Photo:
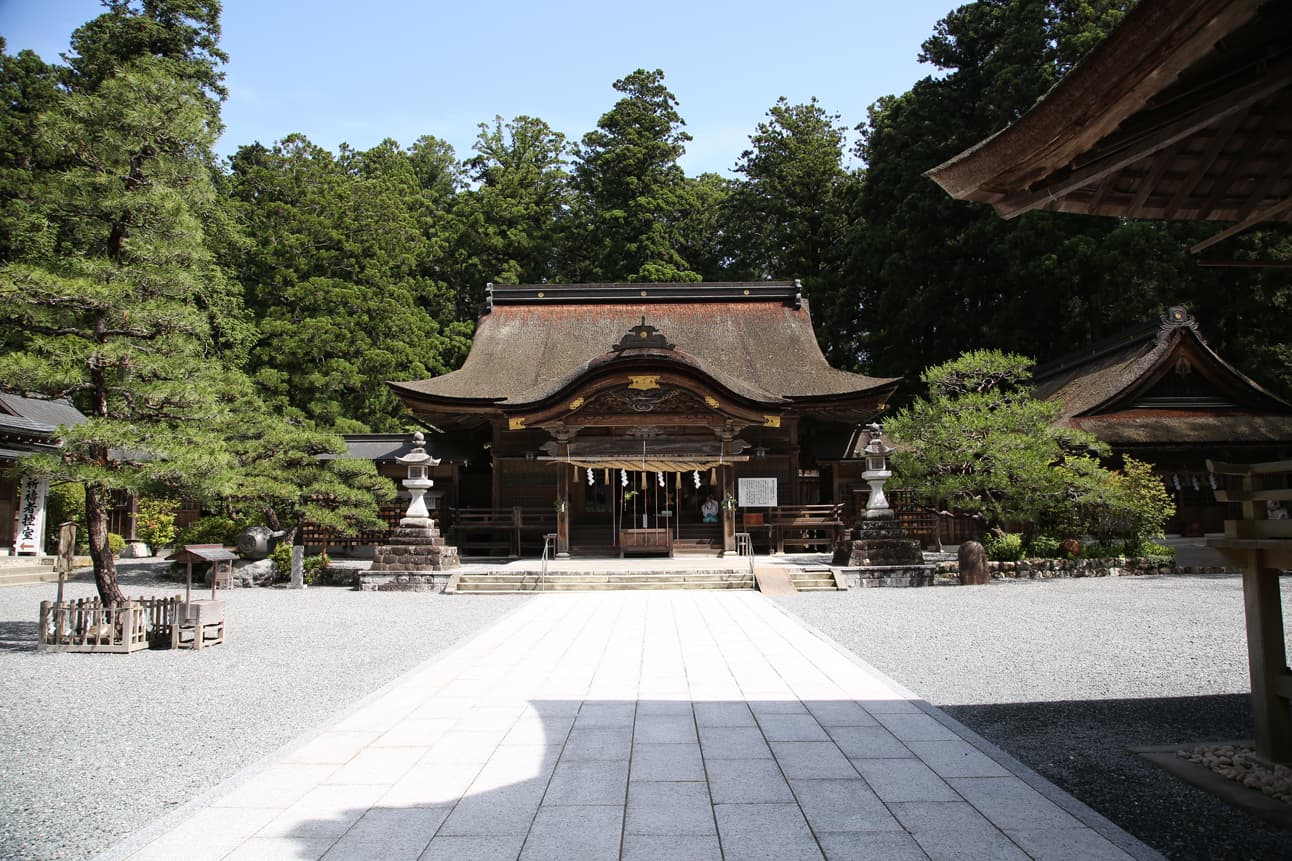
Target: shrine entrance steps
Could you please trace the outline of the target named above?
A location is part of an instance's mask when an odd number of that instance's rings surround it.
[[[57,582],[58,577],[53,568],[54,557],[12,556],[10,557],[0,557],[0,586],[23,585],[45,582]]]
[[[449,583],[446,592],[460,594],[493,594],[552,591],[716,590],[741,589],[754,589],[754,578],[747,566],[743,568],[690,570],[646,570],[642,569],[562,571],[494,571],[474,573],[464,572]]]

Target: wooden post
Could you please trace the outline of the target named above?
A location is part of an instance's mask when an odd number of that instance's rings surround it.
[[[523,512],[521,506],[512,506],[512,527],[510,540],[511,546],[511,556],[514,558],[520,558],[522,551],[521,542],[521,538],[523,522]]]
[[[1254,551],[1248,554],[1248,561],[1242,574],[1253,713],[1256,735],[1257,753],[1268,760],[1283,763],[1292,762],[1292,715],[1284,687],[1291,678],[1288,672],[1278,570],[1264,567],[1263,552]]]
[[[568,558],[570,554],[569,503],[569,483],[571,467],[566,464],[558,464],[557,500],[560,504],[556,512],[557,528],[557,558]],[[568,442],[563,444],[564,454],[568,454]]]
[[[736,509],[726,504],[729,497],[734,499],[734,467],[725,464],[720,470],[722,491],[723,556],[730,555],[736,552],[735,536],[736,528]],[[725,451],[726,445],[725,440],[723,446]]]

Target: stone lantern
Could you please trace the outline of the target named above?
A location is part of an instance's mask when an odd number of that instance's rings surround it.
[[[435,483],[429,478],[429,468],[437,465],[441,462],[427,453],[424,447],[425,437],[420,431],[413,434],[413,450],[407,455],[396,458],[396,462],[407,467],[407,477],[401,484],[410,491],[412,498],[404,517],[400,519],[400,525],[406,527],[434,527],[434,522],[430,516],[425,497]],[[432,501],[437,498],[439,494],[433,494]]]
[[[893,513],[884,493],[884,484],[892,475],[886,458],[895,450],[886,444],[881,426],[877,423],[866,426],[870,439],[863,452],[866,460],[866,469],[861,476],[870,486],[871,490],[863,517],[867,519],[892,518]]]

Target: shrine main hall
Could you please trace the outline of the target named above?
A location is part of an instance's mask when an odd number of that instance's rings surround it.
[[[389,384],[416,417],[434,431],[427,446],[446,462],[434,472],[442,510],[473,507],[495,511],[523,508],[553,514],[560,552],[621,552],[688,535],[710,536],[716,550],[732,551],[737,515],[755,523],[759,508],[836,502],[850,504],[854,491],[862,493],[864,460],[858,457],[859,428],[879,414],[901,380],[874,378],[830,367],[816,340],[808,304],[795,281],[742,283],[525,285],[489,287],[469,355],[460,369],[434,378]]]

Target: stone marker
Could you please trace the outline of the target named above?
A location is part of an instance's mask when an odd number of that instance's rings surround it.
[[[985,585],[990,582],[990,578],[984,545],[975,541],[967,541],[960,543],[958,551],[958,566],[960,585]]]

